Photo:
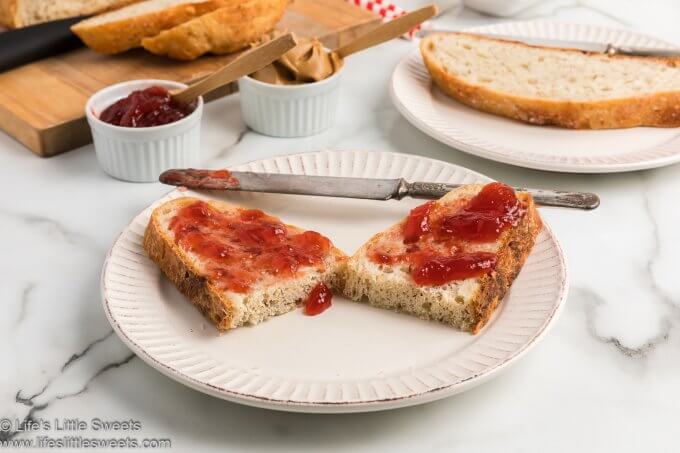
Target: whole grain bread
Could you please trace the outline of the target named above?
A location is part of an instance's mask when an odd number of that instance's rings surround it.
[[[192,60],[206,53],[223,54],[231,53],[243,49],[266,33],[272,30],[283,15],[288,0],[246,0],[239,1],[161,32],[157,35],[142,40],[142,47],[155,54],[166,55],[177,60]]]
[[[586,129],[624,128],[639,126],[680,127],[680,58],[660,58],[607,55],[576,50],[533,46],[464,33],[437,33],[422,39],[420,49],[424,62],[434,82],[446,93],[455,99],[476,109],[537,125],[553,125],[567,128]]]
[[[0,24],[12,28],[19,28],[50,21],[98,13],[118,8],[140,0],[0,0]]]
[[[542,226],[540,218],[531,196],[525,193],[518,193],[517,197],[526,205],[526,213],[515,227],[506,229],[495,243],[482,245],[484,251],[494,251],[497,255],[497,262],[494,271],[481,277],[451,282],[441,286],[422,286],[415,283],[409,273],[408,264],[377,264],[369,258],[369,251],[388,234],[402,231],[404,220],[373,236],[348,261],[343,270],[344,295],[356,301],[365,301],[374,306],[408,313],[424,319],[435,320],[476,334],[488,321],[521,269]],[[472,184],[453,190],[436,202],[440,206],[452,205],[471,198],[481,190],[484,185]]]
[[[339,270],[345,261],[345,254],[333,246],[325,261],[323,270],[309,267],[299,270],[297,275],[293,278],[259,282],[246,293],[237,293],[220,288],[204,270],[204,263],[176,243],[173,232],[169,227],[170,221],[180,209],[198,201],[196,198],[184,197],[169,201],[154,209],[144,236],[143,246],[151,259],[156,262],[162,271],[176,286],[221,332],[246,324],[256,324],[271,317],[291,311],[306,298],[313,288],[321,281],[334,289],[340,286],[337,280]],[[243,208],[225,202],[209,201],[210,207],[221,212],[227,212]],[[286,225],[287,231],[300,234],[303,229],[290,225]]]
[[[140,46],[143,38],[157,35],[163,31],[215,10],[225,5],[238,3],[238,0],[148,0],[84,20],[74,25],[71,30],[89,47],[98,52],[109,54],[115,54]]]

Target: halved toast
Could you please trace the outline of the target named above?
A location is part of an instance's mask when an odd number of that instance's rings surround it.
[[[661,58],[608,55],[577,50],[534,46],[465,33],[439,33],[430,35],[421,41],[420,48],[424,62],[434,82],[448,95],[472,108],[537,125],[553,125],[567,128],[586,129],[624,128],[639,126],[680,127],[680,58]]]
[[[225,54],[235,52],[244,48],[256,41],[264,34],[270,32],[283,16],[288,0],[246,0],[244,1],[234,1],[212,12],[200,16],[142,40],[142,47],[155,54],[166,55],[177,60],[193,60],[206,53]]]
[[[238,4],[239,0],[147,0],[84,20],[72,26],[71,30],[90,48],[98,52],[109,54],[115,54],[140,46],[143,38],[157,35],[164,30],[171,28],[224,6],[232,4]]]
[[[486,186],[473,183],[454,190],[435,202],[430,202],[412,211],[409,217],[374,236],[349,259],[344,269],[344,295],[356,301],[368,301],[371,305],[412,314],[424,319],[433,319],[476,334],[485,325],[519,272],[531,249],[542,224],[531,196],[525,193],[514,194],[508,186],[504,186],[516,201],[516,210],[510,210],[503,227],[492,227],[491,235],[500,235],[491,241],[482,234],[486,227],[474,223],[468,213],[473,202]],[[453,228],[447,219],[461,219],[465,221],[462,225],[468,230],[467,237],[476,235],[475,240],[463,239],[454,232],[460,230],[460,226]],[[474,273],[479,275],[455,278],[455,266],[465,265],[464,274]],[[433,274],[433,265],[446,277],[438,277]],[[418,235],[413,236],[413,225],[421,229]]]
[[[266,215],[261,211],[249,209],[217,201],[208,201],[187,197],[168,201],[154,210],[145,233],[143,245],[151,259],[157,263],[163,272],[190,301],[221,331],[248,324],[256,324],[268,318],[288,312],[305,300],[319,283],[338,288],[337,273],[347,257],[326,238],[317,233],[282,223],[278,218]]]

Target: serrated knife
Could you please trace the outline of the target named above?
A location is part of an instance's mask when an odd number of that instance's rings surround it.
[[[658,48],[634,46],[617,45],[613,43],[586,41],[564,40],[545,38],[518,36],[476,32],[472,31],[460,30],[460,32],[473,34],[490,38],[511,41],[520,42],[532,46],[541,46],[565,49],[575,49],[590,52],[600,53],[611,55],[645,56],[650,57],[680,57],[680,49],[666,48]],[[443,30],[428,29],[420,32],[419,36],[423,37],[431,34],[442,33],[450,33],[453,31]]]
[[[172,169],[161,174],[159,179],[161,183],[201,190],[224,190],[291,194],[381,200],[400,199],[407,197],[422,199],[436,199],[463,184],[453,184],[426,182],[409,182],[403,179],[385,179],[342,177],[296,175],[218,170]],[[560,191],[525,188],[515,188],[516,191],[529,192],[538,205],[573,208],[589,210],[597,208],[600,202],[599,198],[595,193]]]

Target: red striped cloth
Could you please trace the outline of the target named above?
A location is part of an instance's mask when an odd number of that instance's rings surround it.
[[[347,0],[347,1],[367,10],[375,13],[381,16],[385,22],[406,14],[405,10],[387,0]],[[405,34],[404,37],[411,40],[421,28],[422,25],[415,27]]]

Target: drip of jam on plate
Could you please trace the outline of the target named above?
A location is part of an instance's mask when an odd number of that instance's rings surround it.
[[[400,229],[401,241],[393,240],[388,243],[377,243],[369,252],[369,259],[376,264],[383,265],[405,264],[414,282],[419,285],[438,286],[454,281],[480,277],[493,271],[497,262],[497,254],[480,251],[478,244],[494,243],[507,228],[517,225],[526,212],[526,206],[518,200],[513,189],[503,183],[491,183],[484,186],[477,195],[468,200],[457,204],[440,206],[431,201],[412,210]]]
[[[157,86],[153,86],[142,90],[137,90],[106,108],[99,117],[100,120],[113,125],[133,128],[158,126],[178,121],[192,113],[196,105],[185,105],[175,102],[167,89]]]
[[[184,250],[199,258],[208,274],[221,288],[240,293],[246,293],[258,282],[292,278],[306,267],[313,267],[322,270],[332,246],[329,240],[318,233],[311,231],[300,231],[288,227],[277,218],[266,214],[260,210],[236,208],[227,212],[221,212],[211,207],[207,202],[196,201],[180,209],[170,222],[170,228],[174,234],[176,243]]]
[[[190,168],[188,169],[174,169],[168,170],[162,173],[159,178],[160,182],[167,184],[184,186],[189,188],[208,189],[236,189],[240,187],[240,182],[231,172],[225,169],[217,170],[203,170]]]
[[[331,306],[332,296],[332,292],[324,283],[320,282],[311,291],[307,298],[304,311],[306,315],[314,316],[320,314]]]

